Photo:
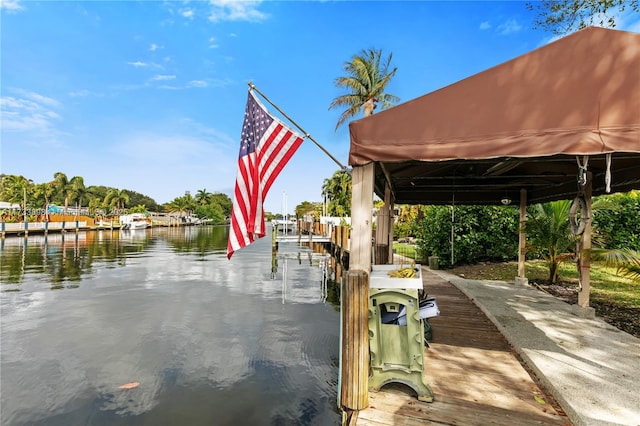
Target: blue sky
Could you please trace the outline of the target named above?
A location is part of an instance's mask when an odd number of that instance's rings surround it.
[[[522,1],[501,2],[265,1],[72,1],[68,2],[1,0],[1,84],[2,116],[0,172],[25,176],[38,183],[52,180],[54,172],[83,176],[87,185],[103,185],[134,190],[164,203],[189,191],[225,192],[231,196],[235,181],[240,134],[249,80],[346,166],[349,147],[348,125],[333,131],[341,111],[327,109],[332,100],[343,93],[332,82],[343,73],[342,64],[364,48],[375,48],[391,54],[398,71],[387,90],[405,102],[540,47],[552,39],[550,34],[532,28],[533,15]],[[265,202],[266,211],[282,212],[285,196],[288,213],[301,201],[320,201],[322,182],[340,168],[308,139],[280,174]],[[617,28],[640,32],[639,16],[621,16]]]

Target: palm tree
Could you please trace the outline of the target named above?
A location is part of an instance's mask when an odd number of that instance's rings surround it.
[[[123,210],[129,202],[129,197],[128,193],[125,189],[119,190],[112,187],[107,194],[104,200],[104,205],[107,206],[118,209],[119,210]]]
[[[68,200],[68,191],[69,181],[65,173],[60,172],[56,172],[54,175],[54,186],[56,189],[56,193],[64,199],[64,213],[67,213],[69,198]]]
[[[79,209],[82,205],[83,198],[87,196],[88,193],[86,187],[85,187],[83,178],[79,176],[75,176],[69,181],[68,190],[68,195],[69,201],[75,202],[76,206],[75,214],[76,220],[77,218]]]
[[[48,221],[49,219],[48,209],[51,198],[53,197],[56,191],[55,182],[51,181],[46,183],[36,184],[34,196],[41,199],[44,203],[43,207],[45,212],[45,220]]]
[[[210,200],[212,194],[206,191],[206,187],[205,189],[198,190],[196,194],[195,199],[198,205],[205,205],[209,204]]]
[[[371,115],[380,103],[381,110],[387,108],[399,101],[398,97],[384,92],[389,82],[396,72],[397,68],[389,69],[393,54],[389,54],[386,60],[382,61],[382,51],[373,49],[363,50],[358,54],[354,55],[351,61],[345,63],[343,67],[348,76],[336,78],[334,82],[336,86],[347,89],[348,93],[335,98],[328,108],[347,107],[337,122],[336,129],[350,118],[355,116],[362,109],[365,117]]]
[[[548,203],[534,205],[530,210],[530,217],[526,223],[526,231],[530,238],[531,244],[539,250],[542,257],[549,263],[549,280],[555,284],[558,278],[558,267],[560,263],[573,257],[569,252],[571,248],[575,247],[576,241],[576,237],[571,234],[569,223],[569,212],[571,204],[571,200],[561,200]]]
[[[322,188],[322,194],[329,200],[328,207],[328,211],[329,215],[340,216],[350,216],[351,192],[351,175],[343,170],[338,170],[333,174],[331,178],[325,179]]]
[[[179,212],[179,216],[182,217],[184,212],[188,210],[191,204],[191,200],[186,197],[188,196],[180,196],[182,197],[177,197],[166,205],[166,208],[170,213]]]

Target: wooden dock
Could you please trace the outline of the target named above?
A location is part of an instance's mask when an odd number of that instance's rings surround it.
[[[283,235],[280,234],[276,236],[276,242],[280,243],[283,242],[306,243],[327,243],[331,242],[330,236],[318,235],[312,235],[314,234],[305,235],[295,234]]]
[[[436,297],[441,316],[429,319],[434,337],[425,353],[424,382],[430,385],[436,397],[433,403],[421,403],[407,386],[393,383],[386,386],[378,393],[369,392],[369,408],[360,411],[355,424],[362,426],[401,425],[505,425],[571,425],[570,421],[553,400],[536,382],[519,361],[516,355],[500,332],[468,298],[450,283],[423,268],[423,284],[430,297]]]

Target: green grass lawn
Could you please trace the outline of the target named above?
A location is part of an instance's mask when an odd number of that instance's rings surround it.
[[[598,263],[592,263],[591,268],[591,300],[613,303],[617,305],[632,308],[640,308],[640,284],[634,282],[617,274],[616,268],[607,267]],[[467,279],[491,279],[507,281],[513,281],[517,273],[517,261],[500,263],[486,263],[469,266],[460,266],[449,271],[456,274],[463,273]],[[531,280],[545,280],[549,278],[549,271],[545,261],[527,261],[525,265],[525,276]],[[578,275],[575,263],[564,262],[559,266],[559,282],[578,284]]]
[[[403,244],[395,242],[393,244],[393,248],[396,254],[413,259],[417,259],[417,254],[416,250],[417,250],[416,246],[408,244]]]
[[[619,306],[631,308],[640,308],[640,284],[617,274],[616,268],[607,267],[599,263],[591,263],[591,300],[612,303]],[[460,266],[448,271],[457,274],[464,274],[465,278],[474,279],[489,279],[507,281],[513,281],[517,273],[517,261],[497,263],[483,263],[475,265]],[[530,260],[525,263],[525,276],[531,280],[548,280],[549,272],[546,262],[538,260]],[[565,262],[559,266],[559,281],[577,284],[578,276],[575,263]],[[416,247],[412,245],[395,243],[392,245],[397,254],[413,259],[417,258]]]

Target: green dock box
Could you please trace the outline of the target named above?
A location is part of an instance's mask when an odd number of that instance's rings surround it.
[[[398,269],[399,265],[373,265],[370,282],[369,319],[368,325],[369,335],[371,372],[369,379],[369,390],[377,391],[386,384],[393,382],[402,383],[412,388],[417,393],[419,401],[432,402],[434,397],[430,387],[422,381],[425,369],[424,360],[424,326],[420,314],[418,290],[422,288],[422,279],[419,264],[417,268],[416,278],[392,278],[387,275],[388,270]]]

